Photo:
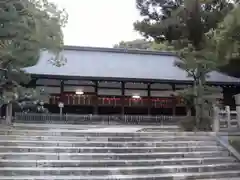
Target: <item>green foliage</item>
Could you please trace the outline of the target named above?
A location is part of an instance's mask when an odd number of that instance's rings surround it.
[[[232,59],[239,58],[240,56],[240,10],[240,6],[238,3],[233,10],[229,13],[223,21],[223,22],[219,24],[218,28],[216,29],[214,33],[214,37],[216,41],[217,50],[219,58],[223,58],[228,60],[228,61]]]
[[[61,28],[67,23],[67,15],[65,11],[60,9],[53,4],[46,0],[24,0],[26,1],[18,0],[2,0],[0,3],[0,22],[1,26],[0,31],[0,68],[7,70],[7,76],[0,78],[0,91],[1,103],[12,103],[22,98],[22,94],[29,94],[28,90],[21,91],[22,88],[20,84],[31,79],[29,76],[24,74],[21,68],[27,66],[36,64],[41,51],[46,50],[50,51],[55,54],[55,58],[49,60],[53,65],[60,66],[65,63],[65,59],[59,54],[63,46],[63,34]]]
[[[182,119],[179,123],[180,128],[184,131],[193,131],[197,130],[204,131],[211,131],[212,129],[212,118],[210,117],[204,117],[200,123],[200,124],[197,125],[197,122],[195,117],[189,116],[190,117],[186,117],[183,121]]]
[[[137,40],[129,41],[122,41],[118,44],[114,45],[114,48],[118,48],[133,49],[144,49],[142,50],[150,49],[152,44],[152,43],[153,42],[142,39],[135,39]]]
[[[194,131],[196,125],[196,121],[195,121],[194,117],[189,116],[187,117],[183,120],[182,119],[179,123],[180,128],[184,131],[191,131],[189,132]]]
[[[150,50],[165,51],[169,51],[173,52],[175,51],[175,47],[174,47],[169,43],[165,42],[159,43],[157,43],[153,41],[149,41],[142,39],[136,39],[138,40],[128,41],[122,41],[118,44],[114,45],[114,48],[118,48],[133,49]]]
[[[178,97],[179,95],[183,100],[183,102],[187,109],[189,110],[193,108],[194,108],[194,98],[195,98],[193,89],[194,88],[191,87],[187,88],[182,91],[178,93]]]
[[[141,33],[144,36],[148,38],[151,37],[157,42],[161,41],[166,40],[170,42],[174,40],[185,39],[186,37],[193,42],[193,41],[197,40],[201,40],[202,34],[207,32],[211,29],[215,29],[220,21],[221,22],[226,15],[234,6],[234,1],[224,0],[136,0],[137,9],[140,11],[140,15],[144,18],[140,21],[137,21],[134,25],[135,29]]]
[[[151,48],[151,49],[161,51],[175,52],[176,50],[170,43],[166,42],[159,43],[153,42]]]
[[[57,54],[61,49],[63,45],[63,36],[62,32],[61,27],[65,24],[67,17],[64,11],[60,10],[53,4],[45,0],[28,0],[24,1],[16,0],[8,1],[10,0],[4,0],[0,2],[0,21],[1,25],[0,32],[0,67],[7,69],[10,64],[13,68],[25,66],[31,64],[35,64],[39,54],[40,50],[49,50]]]
[[[218,67],[226,64],[226,60],[223,58],[219,58],[219,54],[217,53],[221,48],[221,39],[216,38],[220,31],[215,31],[219,26],[218,24],[227,18],[234,10],[235,2],[226,0],[147,0],[136,0],[137,7],[143,17],[143,21],[139,21],[134,24],[135,29],[140,32],[143,36],[154,39],[156,43],[162,42],[157,49],[161,50],[164,49],[174,51],[179,56],[181,60],[176,62],[175,65],[187,72],[188,76],[194,79],[193,87],[185,90],[185,92],[179,94],[184,100],[189,109],[193,106],[196,111],[195,123],[192,123],[199,129],[205,129],[201,126],[206,124],[206,129],[210,127],[210,122],[206,123],[209,118],[209,110],[214,100],[210,98],[209,94],[211,94],[214,89],[207,86],[206,81],[209,72],[219,69]],[[220,37],[226,36],[226,32],[221,32]],[[238,30],[234,28],[234,33]],[[231,35],[233,34],[233,30],[231,30]]]
[[[18,91],[19,97],[17,102],[15,102],[16,106],[17,107],[18,107],[20,111],[21,111],[30,112],[28,111],[35,112],[47,112],[47,111],[43,106],[44,102],[42,100],[50,95],[43,90],[45,89],[39,89],[23,88],[19,88],[19,93]]]

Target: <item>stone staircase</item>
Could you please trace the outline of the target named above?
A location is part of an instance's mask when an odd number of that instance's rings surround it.
[[[228,151],[223,147],[219,145],[214,136],[210,133],[198,132],[200,133],[189,133],[179,132],[174,126],[158,128],[158,131],[150,132],[96,132],[96,127],[87,126],[51,125],[16,125],[12,127],[0,127],[0,179],[29,180],[41,180],[45,179],[52,180],[151,180],[207,180],[240,180],[240,164],[234,157],[230,156]],[[121,126],[123,129],[128,127]],[[86,129],[90,130],[84,132]]]

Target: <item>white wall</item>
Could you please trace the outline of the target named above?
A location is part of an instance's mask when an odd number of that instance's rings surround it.
[[[59,85],[60,87],[61,81],[60,80],[48,79],[40,79],[38,80],[37,80],[36,84],[39,85]]]
[[[98,85],[100,87],[110,87],[121,88],[121,83],[117,82],[99,82]]]
[[[41,86],[37,86],[37,89],[41,90],[39,89],[44,89],[44,92],[51,94],[56,94],[60,93],[60,87],[51,87]]]
[[[148,94],[147,95],[147,90],[125,90],[125,95],[128,96],[138,95],[141,96],[147,96]]]
[[[74,92],[78,91],[89,92],[95,92],[95,88],[91,86],[64,86],[64,92]]]
[[[154,89],[167,89],[172,90],[172,86],[169,84],[153,83],[155,84],[151,84],[151,88]]]
[[[167,91],[169,90],[165,91],[151,91],[151,97],[172,97],[170,96],[174,93],[173,92],[172,90]]]
[[[145,88],[146,89],[147,88],[147,84],[137,83],[125,83],[125,88],[132,88],[132,89],[136,88],[137,90],[137,88],[141,89]]]
[[[83,85],[90,84],[88,85],[93,85],[95,84],[91,81],[76,80],[64,80],[64,84],[77,85]]]
[[[99,87],[98,92],[98,94],[101,95],[106,95],[117,96],[121,96],[121,89],[100,89]]]

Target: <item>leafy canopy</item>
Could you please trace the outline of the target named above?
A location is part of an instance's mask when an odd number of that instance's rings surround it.
[[[219,23],[223,21],[228,14],[234,9],[235,3],[234,1],[222,0],[136,0],[137,7],[143,17],[143,21],[137,21],[134,25],[135,29],[147,38],[153,39],[157,43],[162,42],[169,45],[179,56],[181,60],[176,62],[175,65],[187,72],[190,77],[194,79],[193,87],[183,93],[187,100],[191,99],[196,111],[196,126],[199,128],[205,117],[204,110],[206,110],[206,104],[210,104],[210,100],[205,98],[207,94],[211,94],[214,90],[206,85],[206,79],[209,72],[216,69],[225,62],[223,58],[218,59],[219,55],[217,52],[220,46],[216,45],[218,41],[216,38],[215,31],[219,27]]]
[[[21,68],[26,66],[33,65],[38,61],[39,54],[42,50],[46,50],[50,51],[56,55],[56,58],[49,60],[53,65],[60,66],[65,61],[59,54],[63,46],[63,38],[62,27],[67,23],[67,13],[63,10],[60,9],[55,5],[46,0],[1,0],[0,3],[0,69],[7,69],[7,76],[0,78],[0,95],[2,102],[9,102],[18,99],[21,93],[18,94],[18,88],[20,88],[20,83],[27,79],[27,78]],[[3,98],[7,95],[7,98]]]
[[[231,11],[219,25],[217,29],[216,29],[214,33],[214,37],[216,41],[217,47],[217,51],[220,57],[224,58],[228,60],[239,58],[240,54],[240,5],[236,4],[235,8]]]
[[[207,32],[211,29],[215,29],[220,21],[221,22],[228,12],[233,9],[234,5],[234,1],[224,0],[199,0],[196,4],[196,0],[136,0],[136,4],[137,8],[140,12],[140,15],[143,16],[143,20],[137,21],[134,25],[135,29],[147,38],[152,38],[158,42],[164,40],[166,40],[170,42],[174,40],[185,39],[186,37],[190,40],[196,45],[197,41],[201,40],[202,34]]]

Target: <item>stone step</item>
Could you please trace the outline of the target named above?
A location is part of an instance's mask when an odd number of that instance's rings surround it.
[[[103,125],[107,126],[112,125],[110,126],[117,125],[122,125],[126,126],[127,125],[131,126],[136,125],[142,126],[144,125],[148,125],[155,126],[153,125],[166,126],[166,125],[169,126],[176,125],[178,121],[176,120],[172,120],[168,118],[166,119],[162,119],[160,123],[159,119],[158,121],[154,120],[146,120],[142,119],[141,121],[134,120],[130,120],[126,121],[118,119],[119,120],[106,120],[108,119],[100,120],[101,119],[91,120],[81,119],[77,117],[76,119],[69,119],[66,121],[61,120],[58,118],[55,119],[50,121],[46,119],[47,120],[41,119],[27,120],[23,120],[15,119],[14,121],[15,123],[19,123],[34,124],[32,123],[39,124],[50,124],[54,125],[65,124],[74,125],[72,124],[81,125]]]
[[[160,136],[158,137],[108,137],[108,141],[134,141],[132,140],[139,141],[144,141],[161,140],[167,141],[170,140],[194,140],[198,141],[200,140],[211,141],[215,141],[215,137],[209,136]],[[90,137],[90,140],[95,138],[99,138],[97,137]],[[99,137],[100,139],[103,137]],[[89,137],[88,138],[89,140]]]
[[[1,140],[0,138],[0,145],[3,146],[13,146],[17,145],[26,146],[53,146],[74,147],[83,147],[81,146],[88,147],[159,147],[163,146],[167,147],[196,146],[214,146],[218,145],[218,141],[166,141],[137,141],[119,142],[99,141],[84,142],[78,141],[62,141],[56,140],[58,141],[38,140]]]
[[[57,135],[76,136],[91,136],[114,137],[114,136],[121,137],[143,137],[148,136],[146,137],[157,136],[205,136],[214,135],[214,133],[210,132],[170,132],[166,131],[154,132],[108,132],[93,132],[81,130],[77,130],[59,129],[51,129],[45,130],[47,129],[41,130],[25,129],[5,128],[0,128],[0,134],[3,135],[39,135],[39,134],[47,136],[48,135]]]
[[[43,159],[50,160],[93,160],[91,159],[97,160],[112,159],[110,160],[118,159],[125,160],[138,159],[142,158],[143,159],[149,159],[170,158],[196,158],[217,157],[221,157],[219,156],[225,157],[229,156],[229,152],[227,151],[197,151],[193,152],[168,152],[146,153],[94,153],[55,153],[33,152],[1,152],[0,155],[0,159],[18,159],[39,160],[45,160]]]
[[[195,179],[198,180],[239,180],[239,178],[234,178],[226,177],[228,178],[224,178],[212,179]]]
[[[125,141],[146,141],[151,142],[149,141],[154,141],[158,140],[159,141],[161,140],[166,141],[173,140],[177,141],[181,141],[185,140],[185,141],[189,140],[202,141],[215,141],[215,138],[210,136],[170,136],[150,137],[99,137],[94,137],[88,136],[84,137],[68,136],[52,135],[54,136],[44,136],[38,135],[40,136],[33,136],[29,135],[25,134],[27,135],[0,135],[0,139],[3,140],[48,140],[52,141],[54,140],[77,141],[112,141],[121,142],[121,143]]]
[[[120,159],[112,160],[18,160],[20,159],[12,160],[8,160],[0,159],[0,167],[54,167],[105,167],[126,166],[124,167],[133,166],[146,166],[167,165],[188,165],[207,164],[228,163],[236,162],[237,160],[235,158],[231,157],[209,157],[205,158],[183,158],[155,159],[145,159],[123,160],[118,160]]]
[[[154,180],[152,179],[161,180],[184,180],[186,179],[191,180],[195,180],[198,178],[204,178],[204,180],[206,180],[210,178],[214,178],[214,180],[218,180],[219,178],[223,179],[224,178],[227,180],[231,180],[235,177],[239,177],[240,173],[239,169],[235,171],[224,170],[224,171],[213,172],[193,173],[170,173],[152,174],[136,175],[138,174],[128,175],[113,175],[115,174],[104,176],[90,176],[92,175],[86,176],[78,176],[73,175],[61,176],[0,176],[0,179],[3,180],[48,180],[52,179],[57,180],[121,180]],[[236,178],[232,180],[239,180],[239,178]]]
[[[115,125],[108,125],[102,124],[89,125],[91,124],[86,125],[82,124],[83,125],[73,124],[66,124],[64,123],[60,124],[61,123],[56,124],[52,124],[46,123],[47,124],[42,123],[38,123],[38,124],[28,122],[30,123],[15,123],[10,127],[14,127],[16,129],[34,129],[32,130],[39,129],[68,129],[66,130],[73,129],[79,129],[98,128],[107,128],[105,127],[112,128],[117,128],[115,127],[122,128],[128,128],[133,126],[131,125],[119,125],[121,124]],[[147,125],[134,125],[134,127],[142,128],[145,129],[149,130],[156,129],[160,131],[179,131],[179,126],[175,125],[149,125],[145,124]]]
[[[140,175],[151,174],[172,173],[182,172],[190,172],[194,173],[203,172],[210,172],[214,171],[216,172],[226,170],[226,166],[230,170],[239,170],[240,172],[240,167],[239,163],[222,163],[224,164],[201,165],[182,165],[160,166],[154,166],[126,167],[122,166],[116,167],[96,167],[92,168],[86,167],[0,167],[0,174],[6,176],[22,176],[31,175],[35,176],[62,175],[73,175],[86,176],[90,175],[101,176],[114,174],[115,175],[123,175],[136,174]]]
[[[39,124],[14,124],[15,128],[5,127],[0,127],[0,179],[37,179],[60,179],[65,180],[69,179],[88,180],[118,180],[116,179],[151,180],[155,179],[164,180],[181,180],[212,179],[221,178],[240,177],[240,163],[233,157],[229,157],[230,153],[215,140],[214,133],[206,132],[179,132],[178,127],[170,126],[161,126],[160,128],[156,126],[133,126],[146,129],[150,128],[151,132],[123,132],[122,129],[132,128],[131,127],[122,125],[114,126],[84,125],[78,126],[73,125]],[[116,130],[106,131],[111,127]]]
[[[195,179],[198,180],[239,180],[240,178],[236,178],[226,177],[228,178],[224,178],[212,179]]]
[[[34,146],[21,146],[17,145],[19,146],[0,146],[0,152],[36,152],[67,153],[107,153],[111,152],[116,153],[144,153],[165,152],[184,152],[205,151],[217,151],[217,150],[221,151],[226,149],[220,146],[191,146],[167,147],[163,146],[159,147],[111,147],[63,147],[59,146],[45,147],[38,146],[40,147]]]
[[[214,135],[214,133],[206,132],[201,132],[197,133],[193,132],[170,132],[166,131],[158,132],[151,132],[153,133],[147,132],[139,132],[133,133],[128,132],[124,133],[116,132],[92,132],[80,130],[66,130],[64,131],[56,129],[50,130],[20,130],[10,129],[6,129],[4,130],[0,130],[0,135],[31,135],[36,136],[34,135],[51,136],[58,136],[56,135],[63,136],[80,136],[78,137],[87,136],[91,136],[96,137],[94,136],[109,137],[140,137],[165,136],[205,136],[205,137]]]
[[[12,126],[8,126],[8,128],[21,129],[30,129],[35,130],[40,129],[38,130],[51,129],[64,129],[68,130],[69,129],[76,130],[90,128],[97,128],[106,127],[106,125],[85,125],[69,124],[51,124],[37,123],[39,124],[33,123],[13,123]],[[108,126],[111,127],[113,126]]]

